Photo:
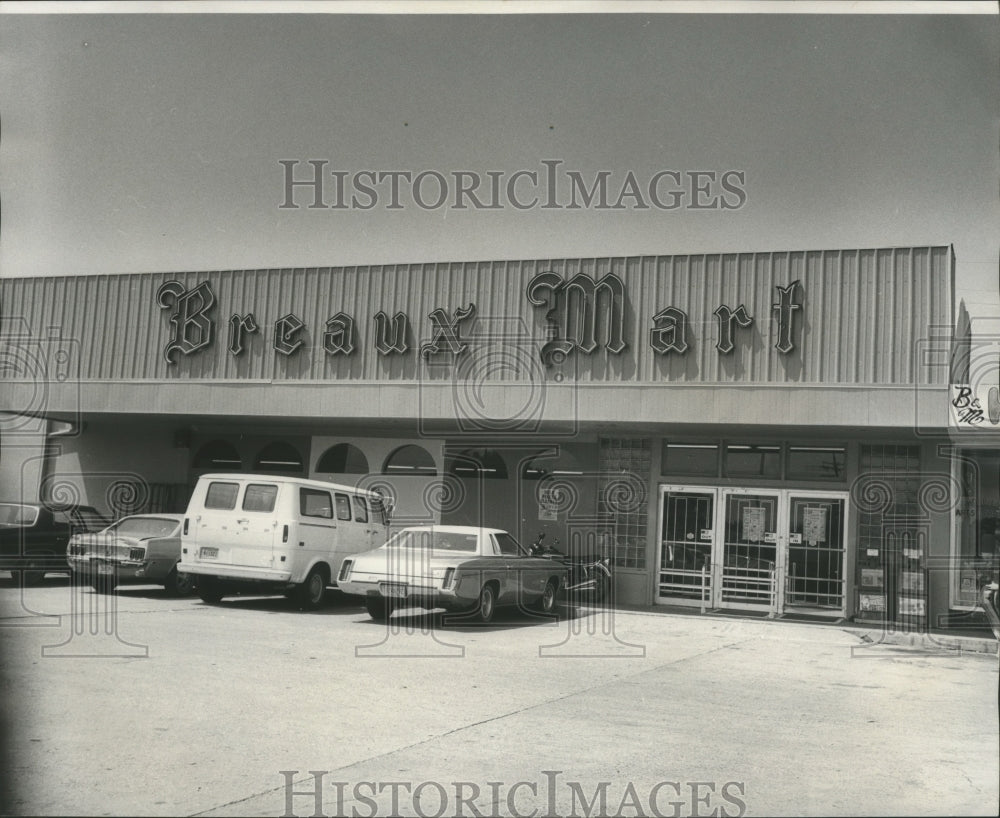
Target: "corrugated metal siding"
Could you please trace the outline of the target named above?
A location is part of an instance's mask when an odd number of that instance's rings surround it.
[[[419,356],[420,344],[430,339],[429,312],[440,307],[449,312],[473,302],[477,308],[476,331],[492,333],[503,327],[510,336],[504,341],[469,338],[472,366],[488,380],[531,377],[510,363],[520,355],[535,359],[546,338],[543,311],[528,304],[524,289],[534,275],[551,270],[566,278],[581,272],[598,279],[611,271],[624,281],[627,294],[625,321],[626,352],[614,356],[601,347],[590,356],[575,352],[561,368],[580,381],[877,384],[911,384],[927,378],[941,384],[947,373],[920,370],[916,348],[931,326],[951,326],[952,256],[949,247],[508,261],[146,274],[0,280],[0,315],[25,318],[37,336],[54,327],[79,343],[82,379],[281,379],[398,381],[452,376],[450,367],[428,367]],[[208,280],[216,297],[213,345],[168,365],[163,358],[172,310],[158,308],[155,298],[159,286],[173,279],[190,288]],[[648,344],[653,315],[669,305],[686,311],[690,322],[687,354],[656,355]],[[776,286],[785,286],[800,279],[794,351],[785,356],[774,350]],[[383,356],[374,349],[375,312],[406,312],[411,328],[408,354]],[[735,352],[725,356],[716,352],[717,328],[713,311],[722,303],[734,308],[743,303],[755,321],[751,328],[737,331]],[[354,316],[356,352],[349,356],[327,354],[321,344],[327,318],[342,311]],[[274,321],[291,312],[306,324],[303,349],[288,358],[272,349]],[[227,351],[229,316],[253,312],[260,327],[244,355],[235,358]]]

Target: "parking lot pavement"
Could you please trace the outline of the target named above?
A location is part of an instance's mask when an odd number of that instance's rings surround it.
[[[158,587],[129,587],[108,598],[53,577],[36,589],[0,588],[0,632],[10,743],[4,780],[16,790],[6,812],[29,814],[387,815],[483,815],[996,814],[998,805],[997,666],[996,656],[873,644],[842,628],[642,612],[563,611],[556,621],[504,610],[489,628],[400,613],[386,626],[373,623],[354,601],[333,594],[317,613],[299,613],[283,598],[237,598],[210,607],[195,599],[168,599]]]

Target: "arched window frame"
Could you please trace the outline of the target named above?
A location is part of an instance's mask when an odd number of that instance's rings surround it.
[[[241,471],[243,467],[242,459],[236,447],[231,443],[222,439],[216,439],[205,443],[199,448],[192,461],[192,468],[198,470],[235,471]]]
[[[304,460],[300,452],[294,445],[282,440],[276,440],[268,443],[260,449],[254,459],[254,471],[260,473],[293,474],[302,474],[305,470]],[[266,462],[265,456],[269,458]]]
[[[383,474],[399,476],[437,476],[438,470],[433,457],[425,448],[416,444],[404,444],[391,452],[383,462],[382,470]],[[426,457],[419,458],[425,463],[409,464],[392,462],[402,456],[419,453]]]
[[[327,474],[369,474],[369,466],[367,457],[360,448],[348,442],[340,442],[327,448],[317,461],[315,472]],[[333,461],[340,456],[340,450],[345,452],[342,458],[344,469],[336,469],[324,468],[324,465],[333,465],[328,461]],[[351,466],[354,461],[354,468],[345,468]]]

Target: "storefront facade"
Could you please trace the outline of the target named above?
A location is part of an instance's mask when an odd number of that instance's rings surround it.
[[[527,543],[542,532],[574,551],[603,551],[615,559],[618,602],[928,623],[956,608],[956,509],[962,501],[949,436],[954,260],[950,246],[883,249],[565,259],[3,280],[0,289],[7,360],[0,444],[0,482],[6,495],[85,501],[114,513],[141,508],[182,510],[197,475],[216,470],[298,474],[379,489],[393,508],[393,525],[440,521],[502,526]]]
[[[955,569],[952,573],[952,609],[972,612],[979,603],[980,590],[985,582],[1000,579],[1000,337],[994,336],[959,345],[963,351],[955,376],[950,400],[953,479],[956,493],[951,562]]]

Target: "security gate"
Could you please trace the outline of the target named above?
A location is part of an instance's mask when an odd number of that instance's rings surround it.
[[[679,488],[668,491],[661,489],[661,538],[659,568],[659,597],[668,597],[676,605],[712,605],[712,553],[717,509],[715,489]]]
[[[660,492],[660,545],[657,601],[667,604],[766,611],[773,614],[795,612],[837,616],[845,616],[845,564],[847,493],[681,486],[662,486]]]
[[[838,614],[843,614],[845,586],[844,579],[846,497],[833,495],[821,496],[790,493],[788,500],[789,516],[788,545],[784,583],[784,610],[808,609],[812,613],[827,611]]]
[[[776,567],[777,563],[780,492],[722,490],[725,513],[721,547],[721,588],[715,607],[774,610],[777,603]]]

